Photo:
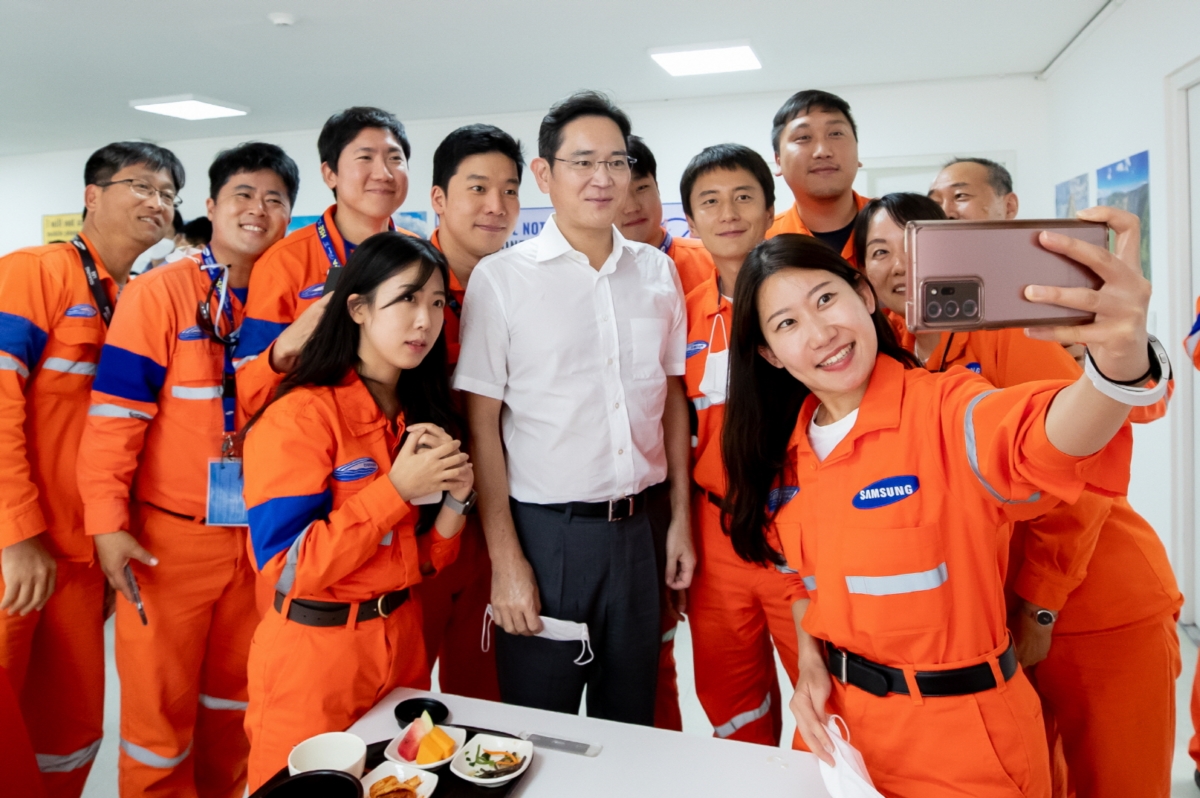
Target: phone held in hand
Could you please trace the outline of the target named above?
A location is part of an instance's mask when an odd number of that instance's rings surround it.
[[[1091,322],[1095,316],[1072,308],[1031,302],[1024,298],[1024,289],[1031,284],[1098,289],[1103,281],[1087,267],[1039,245],[1038,234],[1044,230],[1075,238],[1108,249],[1108,229],[1104,224],[1079,220],[1056,219],[1044,220],[972,221],[952,220],[910,221],[905,228],[905,243],[910,265],[906,277],[906,324],[913,332],[967,331],[1022,327],[1079,325]]]
[[[124,575],[133,595],[136,607],[143,625],[147,626],[148,622],[137,581],[132,571],[130,564],[127,562],[124,567]]]

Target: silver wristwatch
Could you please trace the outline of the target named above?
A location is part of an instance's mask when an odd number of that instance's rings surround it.
[[[458,501],[448,490],[445,494],[443,501],[444,506],[461,515],[465,516],[473,510],[477,500],[477,493],[473,489],[465,501]]]

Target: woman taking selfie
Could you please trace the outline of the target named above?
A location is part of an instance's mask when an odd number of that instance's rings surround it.
[[[429,687],[429,672],[422,640],[422,613],[409,588],[422,580],[422,564],[437,569],[455,558],[464,516],[474,501],[472,468],[454,436],[461,426],[451,413],[442,327],[448,270],[443,257],[429,243],[390,231],[367,238],[348,261],[331,303],[275,398],[252,424],[244,448],[251,545],[260,577],[274,586],[274,602],[256,631],[249,654],[249,702],[246,725],[250,740],[249,783],[253,791],[283,766],[293,745],[317,733],[344,729],[396,686]],[[444,491],[442,503],[423,515],[413,502]]]
[[[1052,750],[1062,749],[1066,768],[1054,767],[1055,793],[1105,796],[1169,793],[1175,729],[1175,684],[1181,665],[1175,622],[1183,600],[1161,538],[1124,498],[1085,493],[1073,504],[1061,504],[1043,516],[1014,526],[1007,574],[1009,622],[1019,662],[1025,668],[1037,667],[1030,677],[1042,701]],[[958,364],[978,373],[994,386],[1004,388],[1039,379],[1077,379],[1080,369],[1059,343],[1029,339],[1018,329],[960,332],[902,333],[901,344],[920,356],[927,369],[940,372]],[[894,317],[903,320],[905,296],[902,290],[911,264],[903,240],[908,221],[945,219],[941,207],[922,194],[896,193],[869,201],[860,214],[853,233],[859,260],[879,300]],[[1133,408],[1131,422],[1152,421],[1166,413],[1166,399],[1152,406]]]
[[[768,523],[807,593],[793,604],[800,641],[800,676],[792,703],[800,735],[818,756],[832,763],[826,712],[842,715],[879,789],[888,796],[1050,796],[1048,757],[1038,698],[1019,669],[1006,627],[1003,586],[1011,522],[1043,514],[1056,500],[1074,501],[1084,489],[1117,496],[1127,489],[1131,436],[1125,424],[1130,405],[1154,403],[1160,390],[1125,386],[1160,376],[1157,358],[1152,369],[1145,323],[1150,288],[1139,270],[1137,218],[1115,209],[1096,208],[1082,216],[1108,224],[1117,234],[1116,254],[1044,232],[1039,243],[1095,270],[1106,282],[1100,290],[1030,286],[1027,299],[1093,311],[1094,323],[1074,328],[1042,328],[1035,337],[1086,342],[1095,367],[1077,381],[1034,382],[1000,391],[965,368],[931,374],[899,345],[865,277],[821,243],[803,236],[779,236],[757,247],[744,264],[735,292],[730,385],[723,442],[730,481],[728,526],[739,555],[765,563],[776,556],[768,542]]]

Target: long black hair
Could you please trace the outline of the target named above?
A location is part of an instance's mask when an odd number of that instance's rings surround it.
[[[866,249],[871,221],[878,210],[884,209],[895,224],[903,230],[909,221],[943,220],[947,218],[941,206],[929,197],[911,192],[895,192],[868,201],[856,216],[852,235],[856,260],[865,268],[868,261]]]
[[[752,563],[783,563],[781,554],[770,546],[764,533],[774,514],[768,507],[771,490],[784,485],[788,444],[810,389],[784,369],[774,367],[759,354],[759,348],[767,345],[759,322],[758,293],[768,277],[789,268],[820,270],[836,275],[857,290],[873,291],[865,276],[821,241],[807,235],[781,234],[758,245],[743,262],[735,287],[730,345],[730,374],[722,437],[722,450],[729,482],[721,522],[739,556]],[[901,347],[878,302],[872,316],[880,353],[892,357],[909,368],[919,366],[915,358]]]

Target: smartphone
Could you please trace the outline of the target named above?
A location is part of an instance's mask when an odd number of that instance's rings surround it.
[[[553,750],[585,756],[592,757],[598,756],[602,749],[602,745],[585,743],[540,735],[535,733],[521,732],[519,738],[533,743],[536,747],[548,750]]]
[[[1079,220],[1055,219],[1049,220],[965,221],[960,220],[910,221],[905,228],[905,243],[910,265],[906,278],[906,324],[911,331],[964,331],[1021,327],[1078,325],[1091,322],[1095,315],[1064,307],[1034,303],[1024,299],[1024,289],[1031,284],[1099,289],[1103,282],[1092,270],[1066,257],[1045,249],[1038,242],[1038,234],[1044,230],[1066,235],[1108,250],[1108,228],[1104,224]]]
[[[137,581],[132,571],[130,564],[127,562],[124,567],[124,575],[129,585],[134,598],[134,602],[140,618],[142,625],[148,625],[148,620],[145,611]]]
[[[335,267],[331,267],[327,273],[327,278],[324,284],[322,292],[322,296],[332,293],[335,289],[340,277],[340,275],[344,267],[339,266]]]

